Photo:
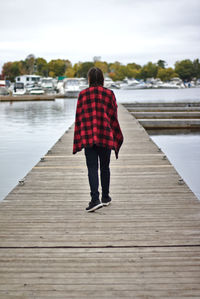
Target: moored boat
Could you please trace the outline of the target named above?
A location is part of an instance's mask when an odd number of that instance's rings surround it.
[[[45,92],[42,88],[38,86],[35,86],[29,89],[29,94],[32,95],[43,95]]]
[[[40,85],[45,92],[49,93],[49,92],[51,93],[55,91],[54,85],[53,78],[49,77],[44,77],[46,78],[41,78],[40,83]]]
[[[63,82],[63,92],[66,97],[68,97],[73,98],[78,96],[80,91],[88,87],[88,83],[87,83],[86,79],[82,78],[65,78]]]
[[[17,96],[18,95],[25,95],[26,93],[26,89],[24,85],[24,83],[20,82],[15,82],[13,87],[12,94]]]

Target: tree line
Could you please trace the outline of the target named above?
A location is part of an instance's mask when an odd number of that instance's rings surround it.
[[[159,60],[155,63],[149,62],[142,66],[136,63],[129,63],[125,65],[117,61],[113,63],[109,63],[105,61],[98,61],[78,62],[73,65],[68,59],[55,59],[48,62],[43,58],[36,58],[32,53],[23,60],[4,63],[2,70],[2,77],[8,79],[6,80],[14,81],[15,77],[24,74],[32,74],[39,75],[43,77],[58,77],[62,76],[71,77],[87,77],[87,73],[90,68],[94,66],[102,69],[103,73],[115,81],[124,79],[125,77],[145,80],[148,78],[159,78],[163,81],[168,81],[174,77],[178,77],[185,81],[189,81],[200,78],[200,64],[199,59],[192,60],[188,59],[177,61],[173,67],[167,67],[167,63],[163,60]]]

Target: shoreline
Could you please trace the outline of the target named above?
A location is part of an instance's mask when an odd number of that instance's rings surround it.
[[[14,102],[25,101],[53,101],[57,98],[65,98],[65,95],[58,94],[52,95],[48,95],[49,94],[45,95],[30,95],[14,96],[8,95],[10,96],[0,96],[0,102],[11,102],[16,101]]]

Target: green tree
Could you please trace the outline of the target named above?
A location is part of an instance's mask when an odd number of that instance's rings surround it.
[[[76,74],[75,72],[76,77],[82,77],[87,78],[87,74],[90,68],[93,67],[94,67],[94,63],[92,62],[86,62],[82,63],[78,63],[80,64],[76,65],[77,69]]]
[[[104,74],[107,73],[108,73],[108,63],[107,62],[99,61],[95,61],[94,64],[94,66],[100,68]]]
[[[130,63],[126,65],[126,76],[129,78],[134,78],[138,77],[138,76],[140,73],[141,66],[137,64],[133,63]]]
[[[20,75],[28,74],[27,73],[27,69],[25,60],[21,60],[19,63]]]
[[[143,66],[140,72],[140,75],[142,79],[146,80],[148,78],[156,78],[158,70],[158,66],[155,64],[151,62],[148,62],[147,64]]]
[[[73,68],[75,72],[75,76],[82,63],[80,62],[77,63],[75,63],[73,67]]]
[[[65,72],[65,76],[68,78],[73,78],[75,75],[75,71],[72,67],[68,67]]]
[[[37,74],[41,76],[46,77],[48,76],[48,65],[47,61],[43,58],[37,58],[35,61],[37,72]]]
[[[133,62],[134,63],[128,63],[127,66],[129,66],[134,69],[140,70],[141,69],[141,65],[137,64]]]
[[[116,81],[119,80],[123,80],[126,76],[127,73],[126,66],[122,65],[120,62],[116,61],[116,62],[109,64],[109,76],[112,80]]]
[[[158,59],[157,66],[164,69],[165,69],[166,63],[165,61],[160,59],[159,61]]]
[[[173,78],[175,77],[179,77],[178,76],[175,72],[174,69],[169,67],[170,68],[163,69],[165,68],[159,68],[158,70],[157,77],[161,79],[163,81],[168,81]]]
[[[200,78],[200,64],[199,59],[195,59],[193,62],[194,77],[198,78],[196,79]]]
[[[182,80],[187,81],[191,81],[195,74],[194,67],[192,61],[188,59],[180,61],[177,61],[175,64],[175,71],[179,76]]]
[[[51,60],[48,64],[49,75],[53,77],[62,76],[64,75],[67,67],[66,61],[61,59],[56,59],[58,60]]]

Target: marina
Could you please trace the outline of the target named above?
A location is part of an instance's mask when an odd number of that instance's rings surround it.
[[[85,207],[89,198],[89,189],[83,151],[72,157],[71,150],[71,144],[73,137],[73,126],[67,131],[9,194],[0,204],[0,230],[1,234],[0,255],[0,297],[7,299],[12,297],[27,298],[134,298],[200,298],[200,272],[199,268],[200,254],[199,222],[200,218],[200,202],[185,183],[169,161],[158,148],[135,117],[128,112],[125,108],[119,105],[119,119],[125,139],[118,161],[112,154],[111,169],[111,194],[113,201],[110,207],[103,208],[94,213],[86,214]]]
[[[48,99],[48,95],[50,100],[53,96],[72,98],[77,97],[80,91],[88,87],[88,83],[86,78],[82,77],[74,77],[72,78],[64,76],[55,78],[51,77],[42,77],[38,75],[30,75],[20,75],[15,78],[15,82],[11,82],[8,80],[0,80],[0,101],[6,100],[10,100],[15,101],[17,96],[19,101],[20,99],[25,100],[36,100],[37,98],[31,96],[37,95],[40,96],[44,95],[43,99]],[[104,82],[104,87],[109,88],[116,90],[120,89],[125,90],[149,90],[154,89],[158,90],[162,89],[166,90],[171,89],[177,89],[200,88],[200,80],[194,80],[186,82],[177,77],[171,79],[171,80],[164,82],[159,78],[147,78],[146,80],[142,79],[129,78],[125,77],[122,81],[113,81],[110,77],[106,76]]]

